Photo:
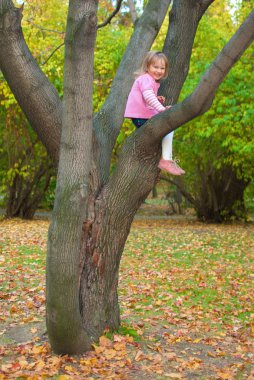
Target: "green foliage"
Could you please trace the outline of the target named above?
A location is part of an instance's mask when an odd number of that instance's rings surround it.
[[[2,203],[11,185],[12,186],[17,175],[25,181],[34,176],[40,163],[47,162],[46,151],[38,141],[35,134],[28,124],[7,84],[2,77],[0,84],[0,96],[1,114],[0,135],[5,143],[0,153],[0,158],[2,163],[0,171],[1,185],[0,192]],[[28,45],[32,53],[44,72],[56,88],[61,97],[63,93],[63,70],[64,48],[64,33],[66,21],[68,2],[58,0],[39,2],[35,0],[26,0],[24,4],[23,32]],[[132,31],[114,20],[110,25],[98,30],[97,44],[95,53],[94,92],[93,104],[95,112],[100,108],[106,97]],[[42,202],[43,207],[53,207],[55,178],[53,178]],[[104,1],[99,4],[99,23],[104,21],[113,9],[110,1]],[[124,128],[119,135],[118,144],[122,143],[128,133],[128,128]],[[27,147],[32,147],[33,153],[26,156],[24,161],[24,153]],[[18,144],[15,143],[18,138]]]
[[[94,81],[94,94],[93,99],[94,111],[97,112],[102,105],[109,91],[117,69],[120,63],[129,39],[131,32],[130,30],[125,28],[120,25],[110,25],[98,30],[96,43],[95,58]]]
[[[254,175],[254,169],[253,165],[254,155],[253,123],[254,117],[253,103],[254,99],[253,87],[254,75],[252,68],[252,57],[254,53],[254,48],[252,45],[245,53],[239,62],[235,65],[221,85],[215,96],[212,107],[207,113],[183,126],[175,133],[174,148],[175,154],[181,158],[181,164],[187,171],[185,178],[188,189],[196,198],[200,197],[200,187],[204,180],[204,176],[209,172],[222,172],[226,168],[231,167],[236,174],[237,178],[250,183]],[[204,70],[214,59],[225,43],[233,33],[237,26],[229,12],[228,13],[225,0],[222,4],[215,4],[203,18],[200,23],[193,50],[189,75],[181,94],[181,100],[191,93],[200,79]],[[225,21],[223,25],[218,22],[221,11]],[[217,182],[220,176],[218,174]]]

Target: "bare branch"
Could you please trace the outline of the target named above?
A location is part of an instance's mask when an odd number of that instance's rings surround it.
[[[177,187],[183,196],[193,205],[197,207],[198,207],[198,203],[192,195],[185,189],[184,184],[181,178],[178,178],[174,180],[171,178],[166,176],[160,175],[160,179],[165,181]]]
[[[102,23],[97,26],[98,29],[103,27],[110,23],[113,18],[119,11],[121,7],[122,1],[124,0],[118,0],[117,3],[116,8],[108,18]]]
[[[40,30],[49,32],[58,34],[63,35],[66,33],[64,32],[63,32],[51,29],[41,27],[33,23],[34,22],[30,19],[26,19],[25,21],[31,24],[36,28]]]
[[[59,154],[60,137],[62,122],[62,103],[56,89],[43,72],[31,53],[25,41],[21,26],[22,12],[23,7],[17,9],[10,0],[0,0],[0,69],[15,97],[27,118],[29,122],[33,127],[38,136],[57,165]]]
[[[61,44],[53,50],[46,60],[41,64],[44,65],[49,61],[49,60],[55,53],[57,50],[63,46],[64,46],[65,43],[64,42]]]

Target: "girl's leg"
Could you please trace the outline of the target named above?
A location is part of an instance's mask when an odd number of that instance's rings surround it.
[[[185,171],[179,167],[179,166],[176,162],[172,160],[172,147],[174,131],[164,137],[162,141],[162,158],[159,163],[159,165],[158,165],[160,169],[165,170],[169,173],[175,175],[181,175],[185,173]]]
[[[165,160],[172,160],[172,147],[174,131],[166,135],[162,140],[162,158]]]

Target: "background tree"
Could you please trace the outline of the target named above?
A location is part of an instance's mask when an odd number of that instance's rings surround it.
[[[133,81],[131,74],[140,64],[145,53],[151,46],[159,30],[170,4],[170,0],[150,0],[136,25],[105,102],[92,119],[93,59],[97,27],[97,0],[69,1],[65,45],[64,94],[63,103],[57,92],[33,58],[23,38],[20,22],[22,10],[15,8],[10,0],[0,0],[0,68],[29,121],[53,158],[58,163],[58,175],[55,204],[49,234],[47,264],[47,325],[49,337],[54,351],[60,353],[78,353],[91,348],[91,343],[99,337],[106,326],[114,330],[119,326],[120,320],[117,296],[118,271],[122,252],[135,213],[154,185],[159,173],[157,166],[160,154],[161,139],[166,134],[206,111],[211,105],[215,91],[228,72],[254,38],[254,11],[250,15],[221,52],[190,96],[181,103],[153,118],[127,139],[114,171],[110,177],[110,163],[112,151],[122,123],[126,100]],[[206,0],[201,1],[175,0],[171,9],[169,27],[163,50],[169,55],[171,72],[162,89],[167,98],[175,104],[187,75],[193,42],[200,19],[212,1]]]

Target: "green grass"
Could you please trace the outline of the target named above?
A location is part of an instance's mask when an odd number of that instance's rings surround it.
[[[228,324],[241,323],[246,326],[250,323],[250,314],[254,312],[253,303],[253,295],[251,278],[253,269],[253,247],[249,255],[245,255],[253,245],[253,230],[237,226],[221,227],[198,227],[202,233],[196,233],[190,226],[186,229],[182,228],[167,229],[161,224],[159,229],[150,230],[144,229],[133,230],[125,250],[126,259],[123,263],[124,269],[129,258],[133,269],[131,283],[137,286],[131,294],[131,302],[135,304],[135,311],[143,315],[165,315],[165,309],[171,309],[180,316],[193,308],[193,314],[212,325],[220,323],[222,328],[227,328]],[[125,284],[130,280],[126,278],[120,286],[124,295],[126,295]],[[147,310],[146,306],[155,304],[154,310]],[[146,284],[150,286],[149,292],[142,290]],[[155,300],[161,300],[161,305],[156,306]]]

